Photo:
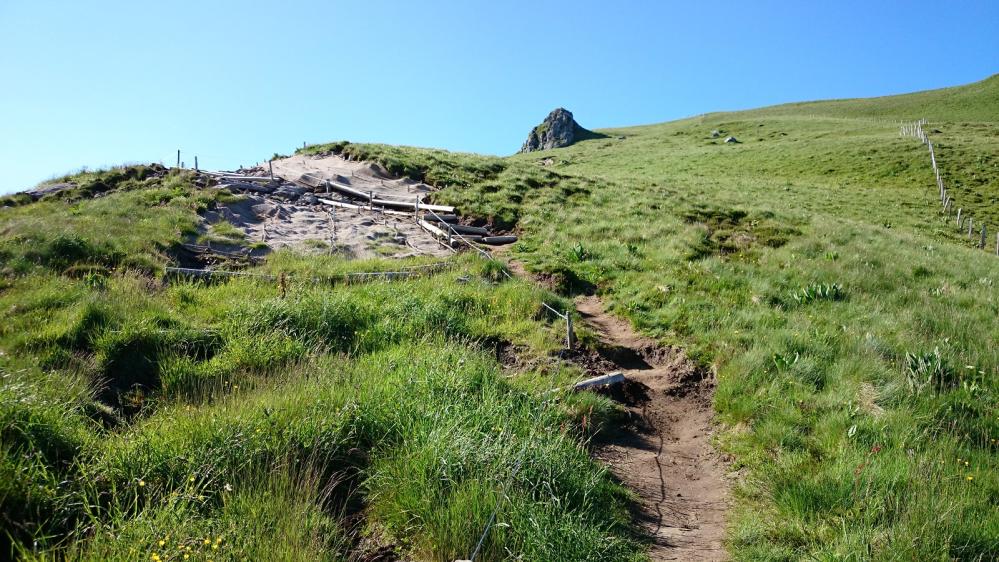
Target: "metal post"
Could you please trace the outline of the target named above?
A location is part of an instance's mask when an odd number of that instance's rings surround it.
[[[196,156],[195,155],[194,168],[196,172],[199,171],[198,161],[198,157]]]
[[[181,152],[178,148],[177,153],[177,168],[180,168],[181,166]]]

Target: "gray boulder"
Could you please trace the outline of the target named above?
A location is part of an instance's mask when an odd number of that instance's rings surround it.
[[[521,148],[520,152],[531,152],[566,147],[581,139],[599,137],[604,135],[596,134],[581,127],[574,119],[572,113],[562,107],[551,112],[542,123],[534,128]]]

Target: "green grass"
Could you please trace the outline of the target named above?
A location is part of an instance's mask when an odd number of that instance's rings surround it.
[[[999,556],[997,441],[999,437],[999,258],[977,249],[941,214],[925,147],[900,135],[892,120],[928,118],[942,169],[960,208],[998,229],[997,78],[966,87],[887,98],[795,104],[624,129],[562,149],[500,158],[416,148],[334,143],[300,150],[380,161],[391,171],[441,186],[434,197],[520,235],[514,254],[565,296],[558,297],[522,281],[504,281],[500,264],[463,256],[443,271],[408,280],[346,285],[340,274],[423,265],[436,260],[346,262],[334,257],[273,253],[257,272],[287,276],[285,288],[254,278],[208,283],[163,282],[160,275],[173,246],[198,234],[196,211],[211,207],[221,194],[193,189],[190,176],[127,168],[66,178],[78,187],[40,202],[8,201],[0,211],[0,438],[0,501],[9,548],[27,556],[92,560],[181,557],[188,547],[199,556],[347,559],[359,540],[391,545],[409,559],[466,558],[493,509],[498,515],[481,559],[640,560],[641,546],[628,530],[627,496],[588,455],[579,417],[595,413],[598,427],[615,413],[600,396],[549,394],[579,374],[549,360],[564,334],[539,308],[541,299],[565,309],[572,293],[596,291],[620,314],[663,343],[680,345],[717,376],[718,445],[732,456],[736,500],[726,545],[736,559],[992,559]],[[538,371],[509,379],[493,357],[498,343],[540,360]],[[743,141],[733,146],[710,136],[716,129]]]
[[[943,173],[959,207],[990,224],[991,245],[999,223],[999,121],[999,81],[994,77],[965,87],[895,97],[797,104],[735,113],[718,113],[665,124],[601,131],[609,136],[563,149],[508,157],[494,176],[478,176],[476,157],[456,154],[450,163],[467,182],[438,192],[437,199],[520,231],[514,254],[564,293],[596,291],[620,314],[663,342],[685,346],[694,358],[718,373],[717,417],[726,427],[718,443],[735,458],[737,506],[731,519],[728,549],[742,559],[990,559],[999,556],[999,474],[997,462],[999,367],[999,257],[975,248],[941,212],[926,148],[912,138],[900,138],[895,120],[927,119]],[[447,155],[426,150],[348,145],[358,154],[395,160],[414,177]],[[743,141],[730,146],[710,136],[716,128]]]
[[[641,559],[641,548],[629,529],[626,493],[589,456],[581,416],[604,421],[616,414],[610,401],[549,391],[580,375],[545,359],[538,371],[510,380],[495,359],[496,346],[513,345],[527,357],[547,358],[559,349],[563,328],[541,313],[541,301],[568,304],[529,283],[499,279],[497,265],[469,255],[410,279],[347,284],[341,274],[359,271],[394,271],[440,263],[438,259],[350,261],[277,252],[255,271],[285,278],[284,286],[258,277],[219,282],[163,281],[160,273],[173,246],[198,233],[195,211],[211,207],[221,194],[193,189],[187,176],[167,175],[141,188],[116,190],[98,199],[64,197],[3,210],[0,243],[5,258],[0,277],[0,308],[7,316],[0,329],[0,498],[4,556],[90,560],[267,558],[349,560],[361,543],[387,546],[416,559],[455,559],[469,556],[493,510],[498,514],[481,559]]]

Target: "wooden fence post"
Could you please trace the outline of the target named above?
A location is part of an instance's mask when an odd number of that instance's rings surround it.
[[[983,223],[981,227],[981,231],[980,238],[979,248],[985,248],[985,246],[987,231],[986,225]]]
[[[968,217],[968,237],[970,238],[972,237],[973,227],[973,222],[971,217]]]
[[[959,208],[957,212],[957,217],[956,222],[959,230],[961,228],[962,222],[962,208]]]
[[[572,350],[574,346],[575,337],[573,327],[573,323],[571,314],[567,309],[566,313],[566,325],[567,327],[566,344],[568,350]]]
[[[269,160],[268,163],[270,178],[272,182],[274,179],[272,163],[272,160]]]

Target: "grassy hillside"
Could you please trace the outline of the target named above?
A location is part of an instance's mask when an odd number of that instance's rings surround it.
[[[380,161],[391,170],[442,186],[436,198],[522,236],[513,251],[559,295],[522,281],[497,281],[497,265],[468,255],[432,277],[350,286],[314,282],[341,273],[419,265],[274,254],[253,272],[288,275],[285,284],[258,277],[195,283],[164,279],[163,270],[182,242],[199,237],[198,213],[232,196],[196,188],[192,174],[137,166],[64,178],[77,186],[34,202],[21,195],[0,200],[0,496],[1,551],[31,559],[132,560],[273,558],[343,560],[387,548],[419,561],[467,558],[494,510],[498,516],[479,560],[640,560],[643,547],[628,528],[627,495],[587,453],[587,437],[615,412],[602,397],[549,392],[577,375],[551,361],[562,334],[539,309],[541,300],[567,306],[571,294],[595,291],[640,329],[666,343],[681,345],[719,377],[715,404],[738,498],[727,544],[736,559],[993,559],[999,557],[999,411],[999,258],[974,246],[940,212],[926,150],[886,120],[927,118],[947,184],[963,210],[999,229],[999,105],[995,78],[964,87],[887,98],[795,104],[624,129],[563,149],[501,158],[404,147],[334,143],[304,149]],[[505,377],[495,351],[509,345],[536,369],[521,377]]]
[[[914,120],[923,117],[935,121],[995,122],[999,117],[999,73],[981,81],[967,85],[900,95],[871,98],[792,103],[749,112],[754,114],[785,115],[818,115],[832,117],[868,117],[886,119]]]
[[[316,152],[333,149],[376,158],[433,182],[442,169],[453,179],[439,198],[522,234],[514,254],[564,293],[597,291],[644,331],[664,341],[685,346],[720,378],[715,405],[725,429],[720,445],[732,455],[739,503],[731,525],[730,550],[743,559],[991,559],[999,556],[999,473],[997,464],[999,360],[999,257],[973,247],[940,212],[926,149],[881,118],[913,120],[927,116],[945,177],[961,208],[989,224],[993,237],[999,222],[999,82],[995,77],[969,86],[897,97],[798,104],[604,132],[609,138],[581,142],[569,148],[497,159],[421,149],[342,144],[309,148]],[[726,135],[736,135],[741,144],[723,144]]]
[[[208,283],[163,280],[162,269],[177,244],[197,234],[197,212],[231,195],[193,188],[189,174],[163,171],[141,180],[129,169],[97,173],[97,178],[115,178],[96,200],[77,190],[0,211],[0,386],[0,558],[99,560],[272,559],[349,560],[384,548],[424,560],[467,558],[494,511],[498,514],[479,559],[640,559],[641,550],[627,525],[626,495],[588,455],[584,440],[614,409],[602,398],[551,392],[578,375],[543,360],[560,346],[562,334],[541,312],[541,300],[565,306],[557,297],[522,281],[496,282],[497,265],[472,257],[455,259],[450,269],[425,278],[343,286],[313,281],[347,271],[368,271],[420,264],[274,255],[257,272],[287,275],[284,284],[258,277]],[[511,345],[543,367],[514,381],[502,376],[495,346]],[[86,187],[93,177],[69,178]]]

